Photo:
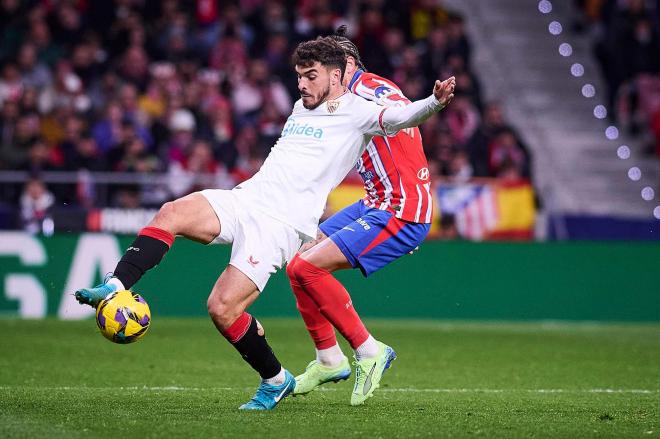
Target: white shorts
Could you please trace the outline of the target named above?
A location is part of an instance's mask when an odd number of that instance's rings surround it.
[[[240,191],[230,190],[208,189],[200,192],[209,202],[220,221],[221,231],[212,243],[233,244],[229,263],[237,268],[255,283],[259,291],[263,290],[270,276],[292,259],[302,244],[301,235],[292,227],[267,215],[256,209],[247,201],[241,197]]]

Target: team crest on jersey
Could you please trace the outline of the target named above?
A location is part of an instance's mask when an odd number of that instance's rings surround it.
[[[425,167],[425,168],[420,169],[417,174],[417,177],[421,180],[428,180],[429,178],[429,169]]]
[[[330,100],[328,101],[327,102],[327,109],[329,113],[333,113],[338,109],[339,105],[340,102],[337,100]]]
[[[393,89],[385,85],[377,86],[374,90],[374,94],[377,99],[379,99],[384,98],[396,93]]]

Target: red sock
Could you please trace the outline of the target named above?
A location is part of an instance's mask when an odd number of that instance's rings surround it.
[[[352,304],[350,296],[342,284],[327,271],[317,267],[302,258],[299,258],[287,272],[291,280],[296,282],[318,306],[321,313],[342,335],[350,344],[354,350],[368,339],[369,333],[359,317]]]
[[[247,312],[243,312],[235,322],[229,327],[223,330],[222,333],[228,341],[232,344],[234,344],[241,340],[248,330],[252,322],[253,317],[249,314]]]
[[[139,231],[138,236],[148,236],[161,241],[171,248],[175,239],[174,235],[167,231],[156,227],[147,226],[143,228]]]
[[[293,274],[295,266],[301,259],[297,254],[287,265],[287,272],[292,289],[296,298],[296,305],[305,323],[307,329],[317,349],[326,349],[334,346],[337,342],[334,329],[332,325],[323,315],[320,310],[318,305],[314,302],[297,280]]]

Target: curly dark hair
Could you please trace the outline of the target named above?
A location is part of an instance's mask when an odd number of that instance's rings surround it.
[[[346,67],[346,55],[344,50],[332,37],[319,37],[316,39],[300,43],[296,48],[292,57],[292,61],[294,66],[308,67],[317,62],[326,67],[339,68],[341,73],[341,78],[343,78]]]

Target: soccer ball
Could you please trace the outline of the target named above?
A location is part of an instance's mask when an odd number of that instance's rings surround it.
[[[139,294],[124,290],[113,293],[100,302],[96,311],[96,322],[103,336],[113,342],[120,344],[126,344],[134,342],[142,338],[150,326],[151,318],[149,307],[145,300]]]

